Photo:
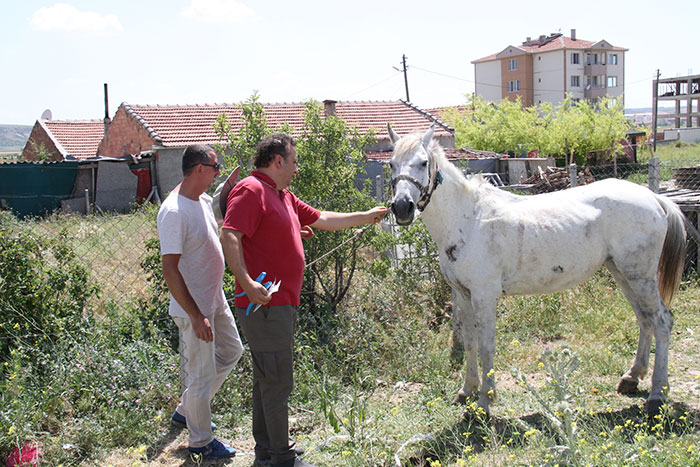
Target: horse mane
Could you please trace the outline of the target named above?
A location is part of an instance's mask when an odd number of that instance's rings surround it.
[[[478,175],[467,177],[453,164],[448,160],[442,147],[435,139],[432,139],[428,148],[429,156],[435,161],[438,168],[444,176],[455,181],[468,193],[474,193],[482,186],[491,186],[482,175]],[[394,150],[394,156],[399,160],[411,153],[421,144],[422,134],[418,133],[414,133],[401,138],[396,144]]]

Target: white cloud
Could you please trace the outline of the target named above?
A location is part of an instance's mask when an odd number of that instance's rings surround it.
[[[236,0],[192,0],[190,5],[182,10],[180,13],[183,17],[197,21],[213,23],[223,23],[234,22],[249,18],[256,17],[254,10]]]
[[[34,29],[42,31],[70,31],[87,32],[101,34],[117,33],[123,31],[123,27],[117,17],[113,14],[102,14],[95,12],[80,11],[71,5],[63,3],[57,3],[50,7],[43,7],[37,10],[33,15],[31,19],[31,24]]]

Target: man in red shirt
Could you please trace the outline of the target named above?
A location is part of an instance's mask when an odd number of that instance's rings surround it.
[[[354,226],[378,222],[388,213],[388,208],[379,206],[364,212],[340,213],[318,210],[301,201],[287,189],[298,170],[294,139],[285,134],[273,134],[259,143],[254,163],[256,169],[233,188],[229,194],[221,238],[226,262],[236,277],[236,295],[246,294],[236,298],[235,303],[239,323],[248,341],[253,362],[253,433],[255,440],[256,465],[269,465],[289,467],[311,466],[298,457],[288,433],[288,399],[293,386],[293,338],[297,307],[299,303],[305,262],[302,238],[314,235],[309,227],[325,230],[338,230]],[[270,295],[262,283],[255,280],[262,272],[266,272],[265,281],[281,281],[279,291]],[[263,305],[257,312],[246,313],[249,303]]]

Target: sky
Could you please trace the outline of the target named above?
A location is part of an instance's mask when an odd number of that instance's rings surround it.
[[[697,25],[697,0],[678,0],[664,7],[657,1],[589,1],[582,3],[542,0],[537,2],[444,0],[437,2],[406,0],[282,0],[66,0],[62,2],[37,0],[0,0],[0,124],[32,124],[49,108],[55,120],[100,119],[104,117],[104,83],[108,83],[110,117],[122,102],[141,105],[240,103],[257,91],[261,102],[274,103],[332,99],[340,101],[393,101],[407,98],[401,61],[405,54],[410,102],[423,109],[464,104],[474,89],[474,65],[470,62],[540,35],[560,32],[568,36],[573,28],[580,40],[603,40],[630,50],[625,54],[625,107],[651,107],[652,83],[658,68],[662,78],[700,74],[700,56],[695,49]]]

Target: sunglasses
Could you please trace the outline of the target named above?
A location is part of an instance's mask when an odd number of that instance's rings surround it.
[[[211,167],[215,168],[217,171],[221,171],[222,167],[223,167],[221,163],[212,164],[206,163],[200,163],[200,165]]]

